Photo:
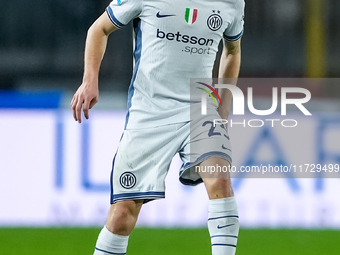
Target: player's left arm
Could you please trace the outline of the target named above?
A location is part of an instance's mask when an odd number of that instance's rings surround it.
[[[228,79],[228,84],[236,85],[239,74],[241,62],[241,39],[231,42],[224,40],[224,45],[223,50],[220,61],[219,72],[219,78],[223,78]],[[222,103],[223,104],[219,106],[218,111],[220,115],[223,119],[227,119],[229,115],[230,111],[232,96],[230,90],[226,89],[219,89],[219,94],[221,98]]]

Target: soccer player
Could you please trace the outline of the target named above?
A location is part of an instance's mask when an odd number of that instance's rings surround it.
[[[220,62],[219,78],[238,78],[240,63],[240,39],[243,33],[244,0],[225,0],[221,1],[187,0],[160,1],[140,0],[114,0],[88,30],[85,51],[85,67],[83,81],[72,99],[71,106],[75,121],[82,122],[81,112],[82,108],[85,118],[89,119],[89,111],[98,101],[98,75],[101,63],[106,47],[108,36],[117,29],[121,29],[132,20],[135,32],[134,71],[128,93],[128,108],[125,127],[117,152],[114,158],[111,177],[111,206],[106,224],[99,235],[95,249],[94,255],[115,254],[126,254],[129,236],[135,225],[143,203],[165,197],[165,178],[173,156],[178,152],[183,162],[180,172],[180,180],[183,184],[192,185],[204,182],[209,198],[209,210],[208,227],[211,239],[213,255],[222,254],[226,255],[235,254],[239,227],[237,206],[233,193],[229,175],[207,175],[197,170],[197,165],[201,168],[212,166],[229,167],[232,159],[228,131],[224,125],[214,126],[210,119],[228,119],[232,96],[229,90],[219,90],[220,102],[218,108],[209,102],[208,115],[192,115],[190,111],[201,103],[191,99],[190,78],[212,78],[212,71],[219,43],[223,39],[224,47]],[[212,88],[207,84],[196,82],[195,86],[202,89]]]

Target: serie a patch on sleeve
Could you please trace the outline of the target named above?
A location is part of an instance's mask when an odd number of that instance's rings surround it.
[[[114,0],[110,3],[113,5],[120,5],[127,0]]]

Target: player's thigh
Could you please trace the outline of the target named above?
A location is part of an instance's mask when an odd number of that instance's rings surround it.
[[[180,179],[183,184],[191,185],[195,185],[203,181],[203,178],[229,178],[229,171],[230,169],[229,162],[232,162],[232,153],[230,140],[228,131],[224,125],[215,125],[212,119],[220,117],[215,109],[215,114],[205,116],[192,120],[190,124],[189,134],[180,152],[180,154],[183,164],[180,174]]]
[[[125,130],[119,145],[114,161],[112,169],[111,188],[111,203],[115,203],[119,201],[144,199],[145,202],[165,197],[165,179],[172,160],[177,151],[180,141],[177,137],[176,131],[177,129],[176,125],[166,125],[149,128]]]
[[[229,197],[233,196],[233,192],[232,187],[230,176],[228,169],[230,169],[230,164],[228,160],[222,158],[216,157],[211,157],[200,163],[200,169],[211,169],[208,171],[205,170],[199,173],[206,187],[209,199],[213,199]]]

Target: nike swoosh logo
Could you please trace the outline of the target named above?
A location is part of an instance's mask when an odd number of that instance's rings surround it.
[[[163,18],[172,16],[176,16],[174,15],[161,15],[160,12],[160,10],[156,15],[157,18]]]
[[[223,145],[222,144],[222,149],[224,149],[230,151],[231,151],[231,150],[227,148]]]
[[[217,228],[220,229],[231,226],[236,225],[234,224],[227,224],[229,225],[219,226],[218,224]]]

